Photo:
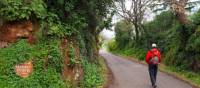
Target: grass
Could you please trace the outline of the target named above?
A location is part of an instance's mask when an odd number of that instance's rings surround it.
[[[96,60],[98,60],[98,63],[89,63],[88,61],[84,61],[83,63],[84,71],[84,79],[82,80],[80,88],[106,88],[104,87],[108,85],[107,83],[109,82],[108,78],[109,80],[109,69],[108,69],[106,64],[103,58],[101,57],[100,57]]]

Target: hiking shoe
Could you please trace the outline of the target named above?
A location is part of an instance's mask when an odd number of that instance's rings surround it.
[[[157,88],[157,85],[153,85],[153,88]]]

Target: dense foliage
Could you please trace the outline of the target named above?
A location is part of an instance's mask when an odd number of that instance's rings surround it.
[[[122,41],[120,42],[116,42],[119,49],[121,49],[125,47],[125,45],[129,45],[126,43],[132,43],[133,40],[134,42],[134,36],[133,38],[134,34],[134,33],[132,29],[133,29],[133,25],[130,23],[126,21],[122,21],[122,22],[117,23],[115,27],[116,38],[115,36],[116,41]],[[130,44],[129,46],[131,46]]]
[[[81,82],[81,87],[84,88],[88,88],[101,87],[103,82],[103,78],[101,74],[100,76],[100,73],[102,69],[101,69],[98,67],[99,65],[88,63],[88,62],[83,60],[83,66],[85,71],[84,72],[85,75],[82,81]]]
[[[60,76],[62,67],[63,65],[62,60],[63,62],[63,58],[60,52],[60,50],[58,46],[59,42],[55,41],[51,41],[50,43],[46,44],[43,42],[33,46],[31,46],[24,40],[22,40],[12,45],[7,48],[1,49],[0,52],[1,69],[0,74],[1,74],[0,78],[1,86],[3,88],[7,87],[12,88],[31,87],[34,86],[38,88],[57,87],[65,88],[66,84],[62,81]],[[30,77],[28,78],[23,79],[20,77],[16,75],[14,67],[17,64],[19,64],[26,61],[29,60],[33,62],[34,70]],[[48,58],[49,60],[48,65],[49,66],[45,67],[45,58]]]
[[[0,49],[0,64],[1,68],[0,77],[1,87],[18,88],[27,87],[48,88],[50,87],[55,88],[66,88],[72,86],[65,80],[61,79],[62,71],[64,65],[64,56],[61,47],[61,41],[66,38],[68,41],[75,42],[78,47],[80,51],[80,56],[75,56],[75,50],[72,44],[70,42],[69,49],[70,65],[67,64],[67,66],[72,67],[79,66],[83,67],[84,73],[84,78],[80,85],[84,88],[91,88],[96,87],[101,85],[103,81],[102,81],[99,70],[99,66],[92,62],[98,58],[98,48],[99,50],[98,41],[98,35],[105,27],[109,27],[113,13],[110,9],[108,8],[112,6],[112,0],[0,0],[0,21],[4,24],[11,22],[17,22],[29,20],[34,23],[39,23],[40,27],[39,31],[35,30],[37,41],[33,46],[27,44],[25,40],[21,40],[16,43],[12,44],[6,48]],[[24,62],[28,60],[33,61],[34,70],[30,77],[24,79],[16,75],[13,67],[17,64]],[[48,59],[48,64],[49,65],[45,66],[45,60]],[[75,57],[80,57],[77,61]]]

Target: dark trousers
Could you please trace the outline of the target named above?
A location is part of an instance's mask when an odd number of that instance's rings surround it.
[[[149,73],[152,85],[153,86],[154,86],[156,82],[157,72],[158,66],[157,65],[149,64]]]

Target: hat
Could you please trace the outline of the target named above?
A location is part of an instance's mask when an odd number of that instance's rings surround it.
[[[154,43],[153,42],[152,47],[156,47],[158,46]]]

